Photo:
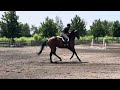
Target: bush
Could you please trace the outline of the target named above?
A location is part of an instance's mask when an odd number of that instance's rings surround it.
[[[34,40],[38,41],[36,40],[46,40],[48,38],[43,38],[42,35],[38,34],[36,34],[33,36]]]
[[[48,40],[48,38],[43,38],[42,41],[44,41]]]
[[[5,37],[1,38],[0,37],[0,41],[8,41],[9,39]]]
[[[35,39],[32,37],[21,37],[19,38],[15,38],[15,41],[24,41],[29,42]]]
[[[27,41],[26,38],[27,37],[22,37],[21,36],[20,41],[25,42]]]
[[[93,36],[83,36],[85,37],[80,37],[80,40],[92,40],[93,38]]]
[[[33,36],[34,40],[39,40],[39,35],[38,34],[34,34]]]

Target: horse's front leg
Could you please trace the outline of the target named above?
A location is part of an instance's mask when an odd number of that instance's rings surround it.
[[[73,53],[70,59],[72,59],[74,55],[74,51]]]
[[[68,47],[69,50],[73,53],[71,57],[69,58],[72,59],[75,53],[74,54],[74,49],[71,48],[73,47]]]
[[[68,49],[73,52],[73,53],[70,59],[72,59],[74,55],[75,54],[78,60],[81,62],[81,61],[76,52],[74,47],[72,48],[73,47],[69,47]]]
[[[75,50],[74,52],[79,61],[82,62],[78,56]]]

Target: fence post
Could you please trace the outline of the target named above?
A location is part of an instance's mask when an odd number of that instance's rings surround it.
[[[91,46],[93,46],[93,40],[92,38]]]
[[[103,39],[103,47],[105,47],[105,39]]]
[[[11,47],[11,41],[9,39],[9,47]]]

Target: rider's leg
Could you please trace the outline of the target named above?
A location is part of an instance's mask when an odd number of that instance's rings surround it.
[[[66,45],[68,46],[69,37],[64,33],[61,33],[61,37],[62,35]]]
[[[65,33],[64,38],[65,36],[65,42],[68,47],[68,44],[69,38]]]

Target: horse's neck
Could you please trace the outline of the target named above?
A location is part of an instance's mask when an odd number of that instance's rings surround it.
[[[71,34],[69,36],[70,41],[74,41],[75,40],[75,36]]]

